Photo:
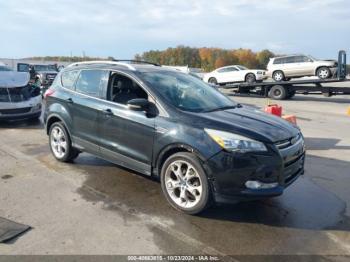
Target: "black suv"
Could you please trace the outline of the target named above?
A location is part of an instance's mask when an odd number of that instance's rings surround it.
[[[146,175],[159,177],[163,192],[170,204],[177,209],[190,214],[196,214],[215,202],[231,203],[241,200],[278,196],[304,172],[304,164],[305,152],[304,139],[299,129],[282,119],[236,103],[211,86],[192,76],[156,65],[115,62],[96,62],[75,63],[61,71],[50,88],[45,94],[45,110],[44,117],[51,150],[55,158],[61,161],[71,161],[78,156],[80,152],[88,152],[127,168]]]

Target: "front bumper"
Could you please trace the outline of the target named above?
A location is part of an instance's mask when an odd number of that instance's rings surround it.
[[[303,142],[298,143],[286,149],[280,150],[273,146],[269,146],[269,152],[264,154],[254,153],[234,153],[222,151],[208,160],[205,164],[205,168],[209,176],[215,200],[218,203],[233,203],[246,200],[253,200],[278,196],[301,175],[304,173],[305,147]],[[276,187],[264,189],[248,189],[245,184],[248,181],[257,181],[268,184],[277,183]]]

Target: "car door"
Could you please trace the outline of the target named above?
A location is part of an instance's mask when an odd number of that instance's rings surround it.
[[[239,77],[239,73],[238,69],[232,66],[233,67],[226,67],[219,70],[218,72],[220,75],[219,82],[223,83],[234,82],[241,81]]]
[[[295,76],[297,76],[297,73],[296,73],[298,69],[297,64],[295,61],[295,56],[289,56],[291,57],[286,57],[282,59],[283,65],[283,71],[286,77]]]
[[[101,133],[101,152],[104,157],[111,161],[144,174],[151,175],[151,169],[153,146],[155,131],[155,117],[148,116],[144,111],[135,111],[128,108],[127,103],[128,99],[141,98],[146,98],[151,101],[155,102],[140,84],[138,84],[136,79],[121,72],[111,72],[109,83],[105,91],[105,100],[101,109],[100,119]],[[127,93],[125,99],[118,99],[124,94],[118,88],[115,81],[124,81],[129,83],[134,90]],[[134,91],[134,95],[130,94]]]
[[[307,56],[300,56],[299,61],[300,59],[300,75],[305,76],[310,76],[315,74],[314,62],[313,59]]]
[[[100,102],[102,97],[103,86],[107,85],[108,77],[108,70],[93,70],[81,70],[75,84],[75,92],[71,92],[71,96],[66,97],[66,101],[70,104],[72,120],[72,127],[71,129],[73,140],[86,151],[93,153],[99,153],[100,134],[100,128],[99,120],[100,112],[103,107]]]

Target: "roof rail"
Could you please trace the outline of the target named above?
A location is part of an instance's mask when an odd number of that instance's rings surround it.
[[[114,61],[111,61],[107,60],[108,61],[101,60],[97,60],[95,61],[91,61],[79,62],[73,63],[67,66],[68,67],[70,67],[82,65],[89,65],[98,64],[105,65],[103,64],[117,65],[124,66],[131,70],[135,71],[136,69],[131,64]]]
[[[114,59],[111,61],[118,62],[129,62],[131,64],[147,64],[157,66],[161,66],[161,65],[157,63],[147,62],[149,61],[137,60],[130,60],[118,59]]]

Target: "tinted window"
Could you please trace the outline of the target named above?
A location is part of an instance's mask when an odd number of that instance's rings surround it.
[[[79,73],[79,71],[75,70],[73,71],[67,71],[62,73],[61,79],[62,85],[66,88],[70,89],[74,89],[74,84],[76,80]]]
[[[216,89],[208,85],[202,81],[189,75],[177,72],[163,71],[159,72],[144,72],[139,75],[144,81],[164,98],[167,102],[180,109],[185,111],[198,112],[202,112],[214,110],[227,107],[233,107],[237,104],[221,93]]]
[[[19,72],[29,72],[29,64],[18,64],[17,67]]]
[[[37,71],[55,71],[57,72],[56,66],[54,65],[34,65],[34,70]]]
[[[101,70],[82,70],[80,74],[77,81],[76,86],[76,91],[89,95],[94,96],[98,96],[100,84],[103,76],[105,75],[105,72]]]
[[[281,58],[278,58],[274,59],[273,65],[274,64],[281,64],[281,60],[283,60]]]
[[[293,56],[291,57],[289,57],[285,58],[285,63],[295,63],[295,57]]]

